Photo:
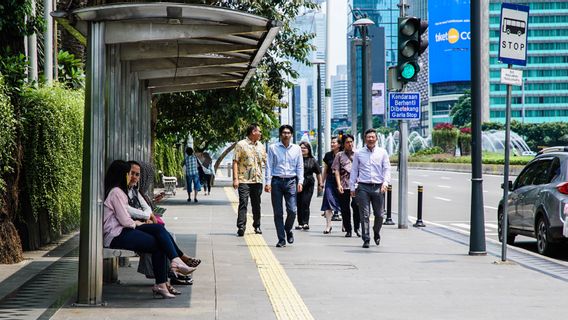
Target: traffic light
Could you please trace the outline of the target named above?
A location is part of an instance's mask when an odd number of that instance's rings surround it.
[[[420,47],[420,28],[421,26],[420,19],[416,17],[400,17],[398,20],[398,56],[397,75],[400,81],[404,83],[417,81],[417,75],[420,69],[418,63],[418,59]]]
[[[419,38],[419,50],[418,55],[420,55],[425,51],[428,46],[428,38],[425,34],[426,31],[428,27],[428,23],[425,19],[420,21]]]

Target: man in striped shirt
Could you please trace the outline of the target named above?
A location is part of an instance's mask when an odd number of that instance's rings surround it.
[[[197,196],[198,192],[201,191],[201,187],[199,177],[199,172],[198,167],[199,165],[198,160],[194,153],[194,150],[190,147],[186,147],[186,155],[184,159],[184,163],[186,170],[186,181],[188,197],[187,201],[191,203],[192,182],[194,186],[194,202],[198,203]]]

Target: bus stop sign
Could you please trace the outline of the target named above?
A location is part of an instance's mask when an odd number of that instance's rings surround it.
[[[498,60],[504,63],[525,66],[526,64],[528,23],[529,11],[529,6],[507,3],[503,3],[501,9],[500,29],[499,48]]]

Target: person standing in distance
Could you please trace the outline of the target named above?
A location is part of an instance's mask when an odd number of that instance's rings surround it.
[[[269,146],[268,151],[265,178],[265,191],[271,194],[271,200],[273,208],[274,220],[278,238],[277,248],[286,246],[285,236],[291,245],[294,241],[292,229],[297,211],[297,193],[302,192],[304,177],[303,159],[300,147],[290,142],[294,131],[292,126],[288,125],[282,125],[279,129],[280,142],[275,143]],[[284,198],[287,212],[286,222],[283,221],[283,207],[282,198]]]
[[[365,146],[354,153],[350,179],[350,184],[351,196],[357,198],[360,213],[363,245],[363,248],[369,248],[370,237],[369,230],[369,218],[371,206],[375,217],[373,229],[374,233],[374,240],[377,246],[380,242],[380,232],[383,222],[383,211],[384,195],[390,182],[391,176],[390,161],[386,150],[377,146],[377,134],[375,129],[372,128],[365,131]]]
[[[247,207],[249,196],[251,202],[253,217],[253,226],[255,234],[263,234],[260,227],[261,223],[261,200],[263,176],[262,172],[262,168],[266,161],[266,154],[264,144],[260,142],[261,135],[261,130],[257,124],[252,124],[248,126],[246,133],[247,137],[236,144],[234,152],[233,165],[233,187],[238,190],[239,198],[239,202],[237,222],[237,236],[243,236],[246,230],[247,214]]]

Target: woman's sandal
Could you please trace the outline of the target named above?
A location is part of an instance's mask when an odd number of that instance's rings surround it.
[[[167,288],[170,294],[176,295],[180,295],[183,293],[181,292],[173,287],[173,286],[167,283],[166,284]]]
[[[184,263],[190,267],[194,267],[194,268],[198,266],[201,262],[201,260],[199,259],[186,256],[182,256],[181,258]]]

